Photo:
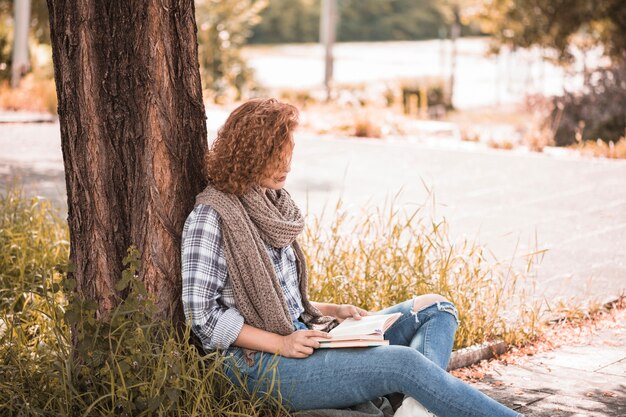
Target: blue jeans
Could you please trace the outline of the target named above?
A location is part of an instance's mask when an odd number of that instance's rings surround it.
[[[246,364],[240,349],[236,349],[225,363],[226,373],[235,384],[245,384],[250,392],[269,392],[276,397],[279,391],[284,405],[292,410],[300,410],[326,408],[343,408],[371,400],[381,396],[398,392],[414,398],[439,417],[510,416],[522,416],[446,372],[458,323],[457,313],[453,304],[446,301],[433,304],[413,313],[413,300],[409,300],[373,314],[401,312],[401,316],[385,334],[385,338],[390,340],[390,345],[368,348],[318,349],[307,358],[299,359],[257,352],[253,367]]]

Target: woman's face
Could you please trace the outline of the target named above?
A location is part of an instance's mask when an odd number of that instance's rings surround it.
[[[283,152],[283,157],[286,163],[281,167],[270,169],[263,178],[259,181],[259,185],[264,189],[269,189],[278,190],[283,188],[285,184],[287,176],[291,169],[291,163],[293,151],[295,144],[292,139],[291,146],[286,146]]]

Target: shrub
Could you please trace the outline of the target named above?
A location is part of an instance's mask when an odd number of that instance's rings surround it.
[[[198,30],[198,49],[200,69],[203,83],[204,93],[210,96],[216,103],[229,100],[241,100],[244,96],[249,96],[256,87],[253,71],[246,63],[241,54],[241,50],[251,33],[251,28],[260,22],[260,13],[267,5],[267,0],[197,0],[195,4]]]
[[[377,125],[370,119],[360,115],[355,118],[354,127],[354,131],[353,135],[357,137],[378,138],[382,138],[382,133],[381,128]]]
[[[583,154],[598,157],[603,157],[611,159],[626,159],[626,137],[624,137],[615,143],[612,141],[606,142],[599,140],[593,141],[589,140],[572,146],[573,149],[577,150]]]
[[[606,142],[612,141],[617,142],[626,132],[626,68],[617,68],[599,69],[592,73],[588,82],[582,93],[575,93],[567,92],[561,97],[555,97],[553,109],[549,121],[554,127],[554,138],[557,146],[564,146],[587,140],[595,140],[600,139]]]

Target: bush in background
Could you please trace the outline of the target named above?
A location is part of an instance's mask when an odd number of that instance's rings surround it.
[[[606,142],[616,142],[626,134],[626,67],[618,68],[599,69],[592,73],[586,86],[581,93],[566,92],[562,97],[555,97],[553,109],[549,121],[553,126],[555,143],[559,146],[567,146],[587,140],[595,140],[600,139]]]
[[[241,100],[243,96],[248,96],[255,87],[252,70],[247,66],[240,53],[241,49],[246,43],[252,28],[260,22],[260,13],[267,5],[267,0],[196,0],[196,18],[198,29],[198,47],[200,68],[205,95],[210,96],[216,103],[226,100]]]

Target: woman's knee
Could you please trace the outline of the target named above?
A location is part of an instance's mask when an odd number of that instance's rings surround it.
[[[422,294],[424,295],[415,296],[413,300],[413,311],[418,312],[426,308],[439,302],[451,302],[444,297],[438,294]]]
[[[416,296],[413,301],[413,313],[416,314],[420,311],[433,305],[437,305],[438,311],[448,313],[454,317],[458,326],[460,324],[458,316],[458,312],[454,304],[450,301],[444,297],[438,294],[423,294],[425,295]]]

